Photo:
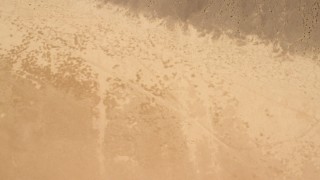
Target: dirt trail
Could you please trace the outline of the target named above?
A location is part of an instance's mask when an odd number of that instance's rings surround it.
[[[187,29],[177,23],[169,26],[163,19],[151,19],[134,15],[130,10],[114,5],[106,4],[101,7],[97,1],[81,0],[24,1],[12,0],[0,0],[0,146],[0,179],[49,180],[71,179],[150,180],[164,180],[248,179],[319,179],[320,164],[320,68],[311,58],[295,55],[283,55],[275,53],[272,46],[263,44],[256,36],[248,36],[243,43],[224,35],[213,41],[210,34],[203,35],[190,25]]]

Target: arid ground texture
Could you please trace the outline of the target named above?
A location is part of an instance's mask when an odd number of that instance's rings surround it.
[[[193,0],[45,0],[0,0],[0,180],[320,180],[320,0],[315,0]]]

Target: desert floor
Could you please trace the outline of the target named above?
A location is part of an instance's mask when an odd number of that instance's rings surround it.
[[[144,16],[134,14],[125,8],[110,4],[101,5],[93,0],[0,0],[0,180],[215,180],[261,180],[285,179],[292,180],[320,180],[320,65],[306,56],[275,53],[273,47],[260,42],[256,36],[248,37],[245,44],[224,35],[217,39],[199,33],[191,26],[184,28],[177,23],[169,24],[161,19],[150,19]]]

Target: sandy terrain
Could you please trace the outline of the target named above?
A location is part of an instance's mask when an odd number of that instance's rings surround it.
[[[241,40],[220,34],[219,38],[212,38],[213,34],[201,34],[196,26],[173,23],[157,18],[150,19],[132,12],[124,6],[105,4],[91,0],[0,0],[0,180],[7,180],[214,180],[247,180],[294,179],[320,180],[320,67],[311,56],[276,52],[273,46],[267,45],[254,34]]]

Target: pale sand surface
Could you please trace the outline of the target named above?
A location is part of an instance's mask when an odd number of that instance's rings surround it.
[[[320,66],[308,56],[290,55],[281,56],[273,51],[273,46],[262,44],[256,36],[247,37],[245,45],[224,35],[213,41],[209,34],[202,37],[191,25],[187,30],[178,24],[168,24],[160,19],[149,19],[142,16],[135,16],[123,7],[107,4],[99,8],[97,2],[86,0],[0,0],[0,180],[189,180],[238,180],[262,179],[320,180]]]

